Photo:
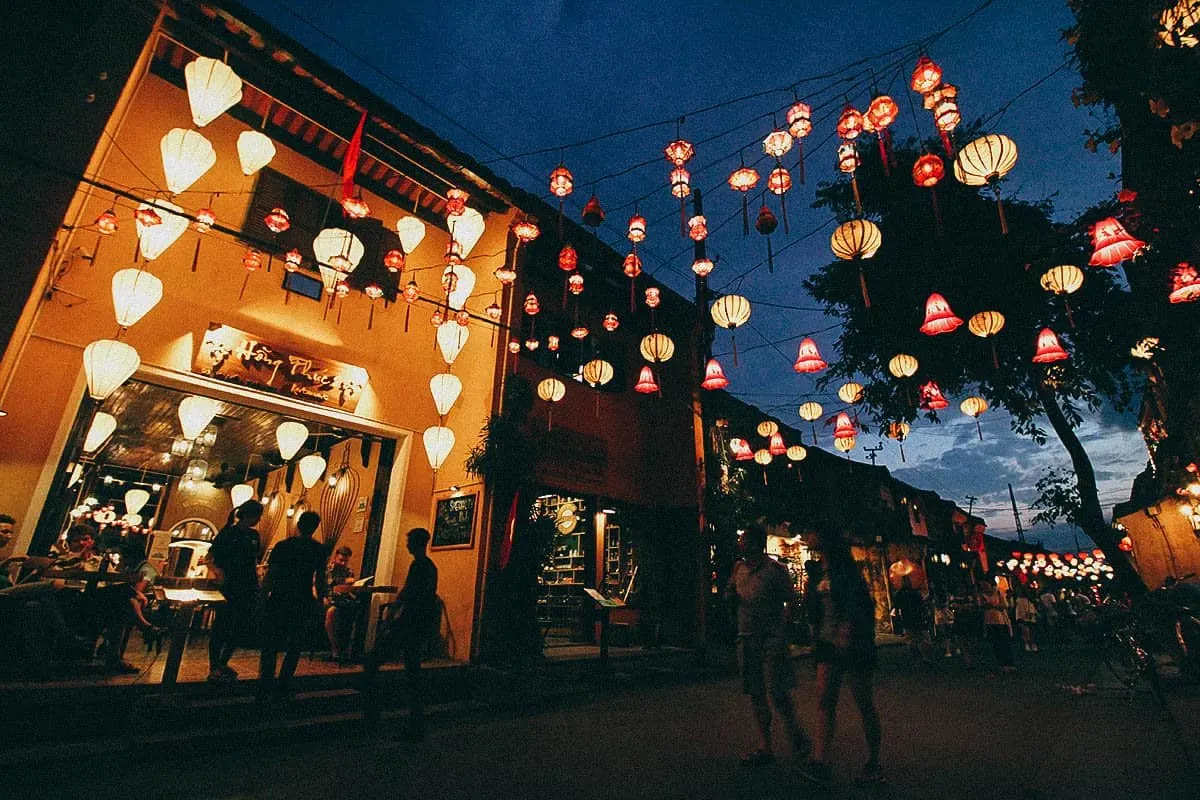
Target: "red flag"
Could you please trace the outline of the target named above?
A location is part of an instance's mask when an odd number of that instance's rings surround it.
[[[342,169],[342,202],[354,197],[354,183],[361,151],[362,138],[366,116],[365,109],[345,152]]]
[[[501,543],[500,562],[501,570],[506,569],[510,560],[514,541],[516,522],[520,491],[514,494],[506,522],[504,536]]]

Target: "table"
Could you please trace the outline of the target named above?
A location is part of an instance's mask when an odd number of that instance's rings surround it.
[[[225,597],[221,592],[213,589],[180,589],[155,587],[155,596],[175,606],[179,613],[173,614],[168,652],[160,684],[165,687],[174,687],[178,681],[178,675],[190,630],[197,608],[204,606],[221,604],[225,602]]]
[[[38,577],[43,580],[55,580],[84,582],[86,591],[93,589],[101,582],[119,583],[128,583],[137,576],[137,572],[129,572],[88,570],[80,568],[57,569],[53,568],[39,570]]]

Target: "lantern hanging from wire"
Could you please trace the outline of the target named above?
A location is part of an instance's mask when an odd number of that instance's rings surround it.
[[[792,181],[790,174],[777,159],[775,168],[770,172],[767,179],[767,189],[780,198],[783,226],[785,234],[789,232],[789,227],[786,203],[786,193],[791,189]]]
[[[994,368],[999,370],[998,356],[993,338],[1004,328],[1006,321],[1004,315],[998,311],[988,310],[973,315],[968,322],[968,330],[975,336],[988,340],[991,346]]]
[[[636,285],[636,280],[642,272],[642,268],[641,261],[635,250],[624,257],[623,264],[623,272],[630,280],[630,312],[636,311],[635,293]]]
[[[182,236],[188,227],[188,220],[180,206],[162,199],[141,202],[135,215],[135,225],[138,235],[138,250],[145,261],[154,261]]]
[[[655,379],[653,371],[649,365],[644,365],[640,371],[638,380],[635,385],[635,391],[642,394],[660,393],[660,388]]]
[[[686,216],[685,199],[691,194],[690,173],[682,167],[677,167],[670,172],[669,182],[672,195],[679,199],[680,207],[680,222],[681,234],[686,233]]]
[[[773,456],[782,456],[786,454],[787,450],[787,446],[780,431],[775,431],[769,438],[768,453]]]
[[[610,333],[616,331],[620,324],[619,318],[613,311],[609,311],[605,315],[602,321],[602,326],[604,330]]]
[[[764,153],[777,161],[781,161],[784,155],[792,149],[793,141],[791,134],[786,130],[776,128],[763,139],[762,145]]]
[[[684,165],[693,157],[695,152],[694,147],[690,142],[682,139],[677,139],[668,144],[664,149],[664,154],[668,161],[676,167],[680,167]]]
[[[448,372],[434,375],[430,380],[430,390],[439,417],[445,417],[449,412],[461,394],[463,386],[461,379]]]
[[[746,324],[751,316],[751,304],[744,296],[729,293],[715,300],[710,308],[711,318],[715,324],[730,331],[734,366],[738,366],[738,357],[736,343],[736,329]]]
[[[1032,359],[1033,363],[1048,364],[1068,359],[1068,354],[1063,347],[1058,337],[1052,329],[1045,327],[1039,332],[1036,342],[1036,350]]]
[[[942,230],[942,220],[938,203],[936,185],[941,181],[945,174],[945,168],[942,159],[934,153],[924,153],[913,163],[912,174],[914,184],[920,187],[930,189],[932,208],[933,208],[936,230],[940,236]]]
[[[662,333],[651,333],[641,339],[639,346],[639,352],[645,360],[654,363],[662,363],[671,359],[675,351],[675,344],[670,337]]]
[[[1173,304],[1188,303],[1193,302],[1200,298],[1200,275],[1195,267],[1187,262],[1180,262],[1172,271],[1172,290],[1169,295],[1169,302]]]
[[[948,303],[943,296],[935,292],[928,297],[925,307],[925,320],[920,329],[922,333],[930,336],[944,334],[954,331],[963,324],[963,320],[955,315]]]
[[[953,145],[950,134],[961,121],[961,115],[957,102],[958,88],[950,84],[944,84],[924,95],[923,102],[924,107],[932,113],[935,126],[939,133],[947,157],[954,157]]]
[[[977,396],[969,396],[960,403],[960,409],[962,413],[974,419],[976,423],[979,440],[983,441],[981,426],[978,418],[990,407],[984,398]]]
[[[829,365],[820,355],[816,342],[810,337],[805,337],[799,344],[797,358],[793,365],[793,371],[802,374],[812,374],[826,369]]]
[[[644,241],[647,234],[647,222],[644,216],[636,211],[629,221],[627,232],[627,238],[635,245]]]
[[[574,186],[572,173],[561,163],[551,172],[549,180],[549,187],[552,195],[558,199],[559,221],[559,238],[562,238],[562,227],[563,207],[565,198],[572,193]]]
[[[597,197],[594,192],[585,205],[581,213],[581,218],[584,224],[592,228],[596,228],[603,223],[606,215]]]
[[[688,237],[697,243],[704,240],[708,237],[707,219],[702,215],[694,215],[687,221]]]
[[[1091,230],[1094,251],[1089,261],[1089,266],[1106,267],[1114,267],[1124,261],[1135,258],[1146,247],[1146,243],[1130,235],[1121,223],[1113,217],[1109,217],[1095,223]]]
[[[447,295],[447,303],[450,308],[456,310],[462,309],[472,293],[476,282],[475,274],[470,268],[460,264],[449,264],[443,273],[442,282]]]
[[[882,243],[882,236],[880,230],[873,222],[863,219],[856,219],[839,225],[832,234],[830,242],[831,249],[837,258],[855,262],[857,267],[864,307],[870,308],[871,304],[862,262],[875,256]]]
[[[144,270],[128,268],[115,272],[111,281],[112,295],[117,324],[122,328],[128,328],[135,324],[159,303],[163,295],[163,283],[158,277]]]
[[[756,428],[758,435],[764,438],[769,438],[779,430],[778,423],[770,419],[759,422]]]
[[[567,277],[567,291],[573,295],[578,295],[582,293],[584,289],[584,279],[582,275],[576,272]]]
[[[253,175],[271,162],[276,154],[276,147],[268,136],[259,131],[244,131],[239,136],[237,142],[237,149],[241,171],[247,176]]]
[[[410,256],[423,240],[426,234],[426,225],[416,217],[406,216],[398,219],[395,226],[402,248],[406,256]]]
[[[728,184],[731,189],[739,193],[741,197],[743,224],[743,235],[748,235],[749,230],[748,211],[748,195],[758,184],[760,177],[758,172],[754,168],[745,166],[744,159],[738,168],[731,173],[728,179]]]
[[[133,375],[141,365],[140,357],[136,349],[124,342],[115,340],[101,339],[92,342],[84,348],[82,357],[89,396],[96,400],[104,400]]]
[[[949,405],[936,381],[931,380],[921,386],[920,391],[920,401],[919,406],[922,410],[931,411],[946,409]]]
[[[115,417],[105,412],[96,412],[90,424],[82,446],[84,452],[90,454],[95,452],[105,443],[115,430],[117,426],[117,421]]]
[[[799,182],[803,185],[806,181],[803,140],[812,132],[812,110],[810,105],[797,100],[789,108],[786,115],[789,132],[797,145],[798,155],[798,174]]]
[[[773,273],[774,264],[773,259],[773,249],[771,236],[778,227],[778,220],[765,203],[760,208],[755,221],[755,228],[757,232],[766,238],[768,251],[768,258],[767,263],[769,272]]]
[[[754,453],[748,442],[744,439],[736,437],[729,439],[730,449],[736,461],[746,461],[754,459]]]
[[[862,133],[864,122],[862,114],[847,102],[842,111],[836,126],[836,131],[839,138],[849,141],[856,139]]]
[[[901,379],[911,377],[915,374],[919,366],[918,359],[911,355],[904,353],[900,353],[890,359],[888,365],[889,372],[895,377]]]
[[[661,290],[657,287],[652,286],[645,289],[645,303],[649,309],[656,309],[661,303]]]
[[[1069,264],[1052,267],[1043,274],[1040,279],[1040,284],[1045,290],[1063,298],[1064,305],[1070,327],[1075,327],[1073,316],[1069,300],[1069,295],[1077,291],[1082,287],[1084,280],[1084,273],[1080,268]]]
[[[911,75],[910,84],[913,91],[925,95],[935,90],[941,85],[943,72],[941,68],[926,55],[921,55],[918,60]]]
[[[849,436],[851,437],[834,438],[834,447],[840,452],[847,454],[847,458],[849,458],[849,453],[853,450],[856,445],[856,436]]]
[[[838,389],[837,395],[842,402],[852,405],[859,403],[863,400],[864,388],[861,384],[852,381],[844,384]]]
[[[869,122],[877,137],[881,162],[883,166],[885,176],[890,174],[891,150],[891,136],[889,128],[895,121],[899,113],[899,108],[894,99],[884,93],[873,98],[865,114],[865,120]]]
[[[199,132],[175,127],[161,138],[160,145],[162,164],[168,190],[173,194],[178,194],[186,190],[216,163],[216,154],[212,144]]]
[[[187,92],[192,118],[197,127],[204,127],[232,107],[241,101],[243,84],[233,69],[221,61],[206,57],[199,57],[186,65],[184,69]]]
[[[530,215],[522,215],[514,219],[510,227],[516,241],[514,248],[514,261],[516,257],[516,252],[522,244],[528,244],[536,239],[540,234],[540,229],[537,223],[537,218]]]
[[[1018,155],[1017,147],[1011,138],[1001,134],[990,134],[971,141],[960,150],[954,161],[954,174],[959,181],[969,186],[991,185],[995,195],[1002,233],[1007,235],[1008,227],[1000,191],[999,181],[1012,170],[1016,163]]]
[[[810,422],[810,428],[814,445],[817,441],[817,436],[815,426],[815,421],[821,417],[823,413],[823,407],[818,403],[814,401],[808,401],[799,406],[797,413],[804,420]]]
[[[853,437],[857,435],[857,429],[850,417],[846,412],[839,412],[834,421],[834,438],[836,439]]]
[[[789,461],[794,463],[804,460],[807,456],[807,450],[802,445],[794,444],[786,448],[785,454]]]
[[[904,441],[907,439],[911,430],[911,426],[905,421],[890,422],[886,429],[886,435],[890,438],[898,442],[902,463],[906,462],[903,446]]]
[[[183,438],[187,441],[192,442],[198,439],[216,415],[220,406],[219,402],[211,398],[197,395],[188,395],[180,401],[177,411]],[[299,425],[299,423],[285,423],[280,424],[276,438],[281,442],[280,449],[284,462],[291,458],[307,438],[307,428],[304,429],[304,436],[294,449],[285,449],[284,444],[291,441],[279,438],[291,434],[292,429],[283,427],[287,425]]]
[[[701,387],[706,390],[715,390],[724,389],[729,385],[729,381],[725,375],[719,361],[715,358],[710,358],[707,363],[705,369],[705,376],[701,383]]]
[[[455,443],[455,435],[450,428],[443,426],[431,426],[423,432],[422,437],[423,445],[431,468],[435,474],[443,465]]]
[[[837,150],[837,163],[839,171],[850,176],[851,187],[857,213],[862,216],[863,210],[861,196],[856,177],[856,170],[861,164],[861,160],[858,155],[856,146],[852,141],[846,140],[839,143]]]
[[[469,337],[469,328],[453,320],[446,320],[437,325],[436,340],[446,365],[452,365],[465,346]]]
[[[110,236],[116,233],[119,227],[118,219],[116,214],[115,209],[111,208],[98,215],[93,224],[97,232],[97,237],[92,256],[92,264],[97,263],[101,240],[105,237]],[[198,241],[197,248],[200,246]]]

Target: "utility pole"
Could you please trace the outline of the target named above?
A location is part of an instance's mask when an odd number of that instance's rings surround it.
[[[880,442],[874,447],[864,447],[863,449],[866,456],[871,462],[872,466],[876,466],[877,455],[883,448],[882,442]]]
[[[1009,482],[1008,489],[1016,526],[1019,543],[1025,544],[1026,541],[1025,536],[1012,485]]]
[[[967,495],[965,499],[969,502],[968,517],[972,516],[974,503],[978,501],[979,497],[972,495]]]

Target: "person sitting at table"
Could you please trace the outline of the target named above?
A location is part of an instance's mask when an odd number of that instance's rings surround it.
[[[328,564],[327,573],[327,582],[329,593],[326,598],[326,609],[324,619],[324,627],[331,647],[332,659],[341,660],[349,655],[344,644],[348,645],[347,640],[352,630],[358,610],[358,598],[354,590],[355,576],[347,564],[352,555],[351,547],[343,546],[336,549]]]
[[[58,569],[78,568],[85,569],[91,569],[98,568],[101,559],[96,550],[96,537],[95,530],[89,525],[85,523],[76,523],[69,528],[65,537],[65,543],[51,548],[51,553],[55,559],[53,566]]]
[[[134,627],[138,628],[147,641],[151,641],[162,633],[162,629],[154,625],[148,618],[146,612],[149,602],[146,592],[150,588],[152,570],[140,569],[132,573],[127,583],[120,583],[98,590],[103,594],[102,604],[106,606],[104,636],[105,665],[111,671],[128,673],[139,672],[138,668],[123,660],[123,656],[130,636]]]

